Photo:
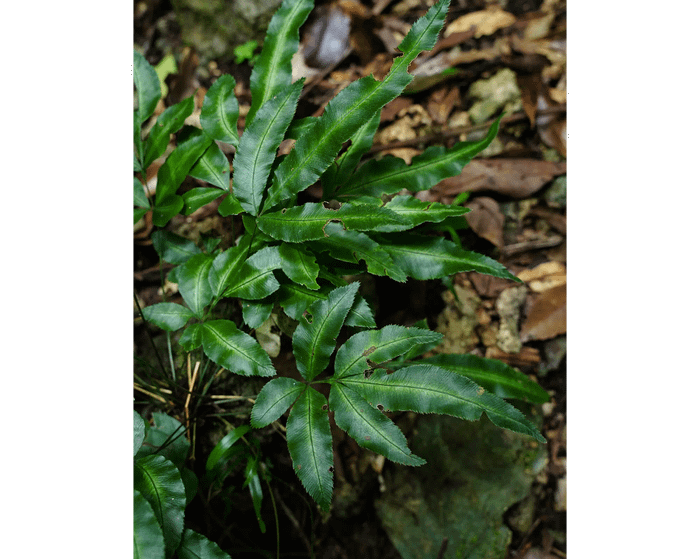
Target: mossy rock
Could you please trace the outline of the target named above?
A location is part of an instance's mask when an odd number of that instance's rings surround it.
[[[473,423],[444,416],[420,416],[410,446],[416,454],[426,459],[428,463],[420,468],[396,467],[387,481],[387,490],[376,503],[378,513],[391,540],[404,559],[423,559],[427,557],[437,557],[444,538],[449,539],[444,559],[503,559],[513,535],[503,523],[503,515],[509,507],[526,497],[536,474],[545,465],[546,447],[527,437],[498,428],[485,418]]]
[[[233,59],[235,47],[251,40],[255,40],[262,44],[270,20],[281,3],[281,0],[236,0],[232,1],[213,0],[173,0],[173,5],[182,33],[182,39],[186,44],[194,47],[201,59],[206,60],[222,57]]]

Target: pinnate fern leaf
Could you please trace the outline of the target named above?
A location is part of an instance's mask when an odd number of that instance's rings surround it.
[[[235,278],[223,295],[229,297],[238,297],[246,299],[261,299],[273,293],[279,288],[279,284],[274,275],[273,270],[282,267],[278,246],[271,246],[262,249],[246,260],[236,272]]]
[[[234,93],[235,81],[232,75],[223,74],[215,81],[206,93],[202,106],[200,121],[205,134],[213,140],[217,140],[237,147],[239,141],[237,125],[239,110],[238,101]]]
[[[435,365],[470,379],[497,396],[503,398],[514,398],[538,404],[548,402],[550,398],[548,392],[528,377],[528,376],[500,361],[469,354],[439,354],[432,357],[412,362],[416,364],[422,364]]]
[[[178,274],[179,290],[187,306],[200,318],[203,316],[204,308],[211,302],[213,295],[208,278],[213,261],[213,256],[209,254],[198,254],[191,257],[187,262],[180,266]]]
[[[193,168],[189,172],[190,176],[207,182],[224,191],[228,191],[230,180],[230,172],[229,163],[225,155],[216,143],[212,143]]]
[[[203,323],[201,333],[204,352],[214,363],[232,372],[246,376],[274,376],[276,371],[268,355],[254,338],[240,331],[233,322],[226,320],[212,320]]]
[[[325,397],[313,388],[307,386],[292,408],[286,424],[288,447],[295,472],[308,492],[323,510],[329,511],[333,490],[333,460],[332,437],[327,409],[328,405]]]
[[[441,0],[415,23],[399,47],[404,54],[395,61],[388,75],[381,82],[367,76],[349,85],[328,103],[322,115],[298,141],[293,149],[277,169],[264,206],[264,211],[287,199],[314,183],[335,159],[345,141],[349,139],[382,107],[399,95],[412,79],[407,70],[409,65],[421,51],[432,48],[442,27],[449,5],[449,0]]]
[[[358,263],[361,259],[366,263],[368,273],[380,276],[387,276],[399,282],[405,282],[407,277],[403,269],[396,264],[389,253],[383,249],[381,245],[362,232],[346,230],[338,223],[329,223],[324,230],[328,237],[310,243],[316,250],[329,252],[335,259],[351,263]]]
[[[350,179],[363,154],[372,146],[374,137],[380,122],[381,111],[377,111],[365,124],[360,127],[350,139],[351,143],[349,147],[324,173],[321,178],[324,194],[324,198],[329,198]]]
[[[247,252],[245,246],[239,245],[230,248],[217,255],[212,264],[208,278],[212,292],[218,297],[222,295],[232,282],[237,275],[239,267],[246,257]]]
[[[412,365],[392,373],[376,371],[367,379],[362,375],[344,378],[342,382],[358,392],[376,408],[397,411],[412,411],[420,413],[436,413],[448,415],[468,420],[478,420],[484,411],[491,421],[497,426],[530,436],[541,442],[546,442],[535,426],[517,409],[465,377],[432,365]]]
[[[251,425],[256,428],[263,427],[280,418],[285,411],[290,407],[307,386],[289,377],[278,377],[268,382],[262,389],[257,397],[251,413]]]
[[[278,148],[293,117],[304,80],[299,80],[283,91],[266,101],[241,137],[239,148],[233,161],[234,177],[233,186],[234,192],[244,210],[253,215],[257,215],[267,183],[267,179]]]
[[[395,462],[406,465],[419,466],[427,463],[423,459],[411,453],[404,435],[394,423],[380,411],[372,406],[354,390],[338,383],[332,385],[329,398],[330,409],[334,412],[334,418],[337,425],[345,431],[363,447],[383,455]]]
[[[263,232],[276,239],[297,243],[323,238],[328,236],[325,230],[328,223],[337,222],[342,224],[345,229],[365,231],[380,228],[388,223],[399,225],[403,224],[404,220],[392,211],[367,205],[339,204],[335,205],[328,203],[306,203],[305,205],[265,214],[258,219],[258,225]]]
[[[311,380],[324,370],[328,364],[332,353],[335,349],[337,337],[348,313],[353,305],[355,297],[359,287],[359,282],[355,282],[346,286],[335,289],[328,294],[327,298],[316,302],[309,306],[306,316],[302,317],[294,333],[292,340],[294,354],[300,374],[307,380]]]
[[[313,290],[321,288],[316,281],[319,273],[319,266],[313,255],[301,245],[297,244],[293,244],[283,243],[279,248],[279,252],[283,271],[291,280]]]
[[[164,153],[170,140],[170,135],[178,131],[183,125],[185,120],[194,110],[194,97],[189,97],[177,104],[167,108],[163,113],[158,116],[156,123],[149,133],[145,146],[145,153],[143,163],[144,170],[154,161]]]
[[[424,202],[410,195],[399,195],[391,199],[384,207],[389,210],[400,216],[404,223],[400,224],[392,223],[387,223],[374,230],[385,232],[393,232],[411,229],[429,221],[433,223],[440,222],[450,217],[463,215],[471,210],[460,206],[439,204],[438,202]]]
[[[250,85],[252,97],[252,103],[246,119],[246,127],[252,122],[259,109],[270,99],[291,85],[292,73],[291,59],[298,48],[299,40],[299,29],[306,19],[314,6],[313,0],[284,0],[270,22],[262,49],[251,75]]]
[[[168,302],[163,302],[155,304],[143,309],[144,318],[148,321],[167,331],[173,332],[181,328],[195,315],[190,309],[174,303]]]
[[[442,334],[421,328],[409,328],[397,325],[389,325],[379,330],[368,330],[357,333],[347,340],[339,349],[336,356],[334,368],[335,370],[334,379],[341,379],[345,377],[357,375],[366,371],[372,371],[373,367],[372,363],[380,364],[400,356],[408,351],[417,344],[436,343],[442,339]]]
[[[405,188],[413,192],[427,190],[446,178],[458,175],[474,156],[484,150],[496,138],[501,116],[491,126],[486,136],[481,140],[473,142],[460,142],[447,151],[444,146],[431,146],[418,156],[414,157],[410,165],[405,163],[403,159],[392,156],[386,156],[380,159],[369,161],[358,170],[347,183],[333,195],[343,200],[348,197],[368,195],[378,197],[384,194],[393,194]]]
[[[139,126],[152,115],[161,97],[161,92],[160,83],[156,71],[146,60],[142,54],[134,51],[133,55],[134,73],[134,82],[137,92],[138,105],[137,112],[137,122]]]
[[[513,275],[500,263],[486,256],[473,252],[464,250],[451,241],[440,237],[432,237],[408,233],[401,233],[392,235],[382,236],[381,241],[382,248],[389,253],[394,261],[408,276],[422,280],[439,278],[461,272],[472,271],[521,282],[517,277]]]

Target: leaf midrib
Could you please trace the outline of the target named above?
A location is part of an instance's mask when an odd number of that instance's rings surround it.
[[[418,386],[399,384],[393,381],[391,384],[374,381],[370,379],[366,379],[364,384],[369,384],[380,387],[392,387],[406,389],[417,394],[421,391],[426,391],[460,400],[484,411],[493,413],[497,415],[508,419],[513,420],[502,412],[482,402],[476,402],[472,399],[467,398],[461,395],[450,392],[428,385],[418,387]],[[362,385],[362,381],[351,381]],[[409,410],[413,412],[418,410]]]
[[[379,429],[369,422],[342,390],[338,388],[338,392],[342,395],[347,405],[351,408],[357,418],[361,419],[364,424],[372,429],[372,431],[378,435],[391,446],[399,451],[404,456],[410,459],[411,455],[406,453],[401,447],[397,446],[395,442],[388,438],[386,436],[383,431]],[[351,388],[341,383],[337,383],[341,386],[356,393],[361,398],[363,397]]]

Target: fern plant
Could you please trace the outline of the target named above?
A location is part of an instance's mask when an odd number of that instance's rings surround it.
[[[428,189],[444,178],[455,175],[496,137],[498,121],[481,141],[457,143],[453,148],[431,147],[409,164],[390,156],[359,165],[378,127],[381,108],[403,91],[413,78],[407,69],[419,53],[433,48],[448,12],[449,0],[440,0],[414,24],[398,48],[401,52],[382,81],[368,75],[348,86],[329,102],[322,116],[294,119],[304,80],[292,81],[291,59],[299,45],[299,29],[314,6],[312,0],[284,0],[272,21],[251,77],[252,103],[240,138],[237,127],[239,109],[232,76],[222,74],[206,93],[201,112],[201,128],[186,127],[178,134],[177,145],[159,169],[154,200],[147,199],[141,179],[134,178],[135,221],[151,210],[156,227],[164,227],[178,212],[186,215],[217,199],[220,215],[242,220],[245,231],[234,246],[222,250],[210,241],[203,248],[162,228],[151,235],[161,259],[176,266],[169,276],[178,286],[184,305],[164,301],[143,309],[143,318],[169,332],[182,331],[178,342],[185,352],[197,352],[225,370],[243,376],[276,377],[276,368],[258,339],[262,323],[273,318],[291,335],[298,376],[272,378],[261,390],[251,411],[251,425],[258,429],[280,419],[287,410],[286,435],[294,470],[305,488],[324,511],[330,509],[333,489],[333,456],[330,418],[361,445],[400,464],[418,466],[426,462],[408,449],[406,438],[385,412],[405,410],[446,414],[473,421],[485,413],[495,425],[545,441],[534,425],[504,397],[539,403],[549,400],[547,393],[527,376],[499,362],[468,355],[441,355],[426,360],[419,357],[440,342],[441,335],[425,328],[390,325],[378,330],[368,302],[359,294],[359,282],[345,279],[363,272],[399,281],[441,278],[469,270],[518,281],[503,265],[434,234],[435,225],[467,211],[464,207],[423,202],[407,193]],[[151,116],[160,96],[154,71],[137,52],[134,61],[138,106],[134,115],[135,171],[143,177],[148,166],[165,152],[170,134],[178,131],[195,108],[192,97],[164,111],[144,139],[141,125]],[[217,315],[217,305],[227,297],[240,300],[243,319],[236,321]],[[321,201],[297,204],[297,195],[320,180],[324,190]],[[177,189],[188,175],[211,184],[179,194]],[[288,155],[277,156],[278,147],[287,137],[297,140]],[[343,326],[356,332],[339,347],[335,347]],[[231,169],[220,143],[235,147]],[[317,390],[325,383],[330,392]]]
[[[185,527],[184,521],[186,505],[194,498],[198,483],[196,475],[184,465],[191,444],[183,437],[184,427],[175,419],[163,413],[153,413],[154,426],[150,427],[138,413],[134,410],[134,447],[134,559],[164,559],[176,553],[179,559],[231,559],[216,544],[197,532]],[[217,457],[213,450],[210,459]]]

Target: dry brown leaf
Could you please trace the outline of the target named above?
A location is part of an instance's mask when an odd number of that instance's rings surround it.
[[[184,47],[178,71],[176,75],[171,74],[166,79],[169,89],[166,101],[168,106],[176,104],[195,93],[199,84],[196,78],[196,71],[199,66],[199,58],[193,48],[188,47]]]
[[[566,284],[566,267],[560,262],[553,261],[541,264],[532,269],[523,270],[516,276],[526,282],[531,290],[539,293],[558,286]]]
[[[470,13],[456,19],[447,26],[445,32],[446,37],[454,33],[469,31],[474,26],[476,30],[475,35],[476,38],[486,35],[490,35],[499,29],[505,28],[515,23],[516,18],[513,14],[506,12],[498,7],[491,6],[488,9]]]
[[[513,282],[510,280],[482,274],[474,272],[470,272],[468,275],[470,281],[479,295],[484,298],[495,298],[503,290],[513,286]]]
[[[499,248],[504,245],[503,232],[505,218],[501,212],[498,204],[494,199],[482,196],[472,199],[467,206],[472,210],[465,215],[467,221],[474,232],[481,237],[487,240]]]
[[[528,159],[491,159],[489,160],[474,160],[467,165],[459,175],[445,179],[433,187],[442,195],[453,195],[467,191],[473,192],[492,191],[519,199],[526,198],[538,190],[555,177],[566,172],[566,162],[551,162]]]
[[[566,332],[566,285],[564,284],[547,290],[539,294],[533,303],[526,320],[521,330],[521,341],[526,342],[530,340],[544,340],[552,338]]]
[[[515,367],[528,367],[536,365],[541,361],[539,351],[535,348],[523,346],[519,353],[512,354],[504,352],[495,346],[487,347],[485,354],[485,357],[491,359],[497,359]]]
[[[392,120],[403,110],[406,109],[413,104],[410,98],[401,96],[396,98],[390,102],[381,109],[380,122],[384,122]]]
[[[443,87],[432,93],[428,101],[427,110],[434,122],[441,124],[445,124],[456,103],[459,98],[459,89],[455,86],[451,88]]]
[[[521,98],[523,109],[527,116],[531,126],[534,128],[536,120],[537,106],[537,101],[541,87],[541,77],[537,74],[529,74],[531,75],[517,77],[517,83],[521,93]]]

